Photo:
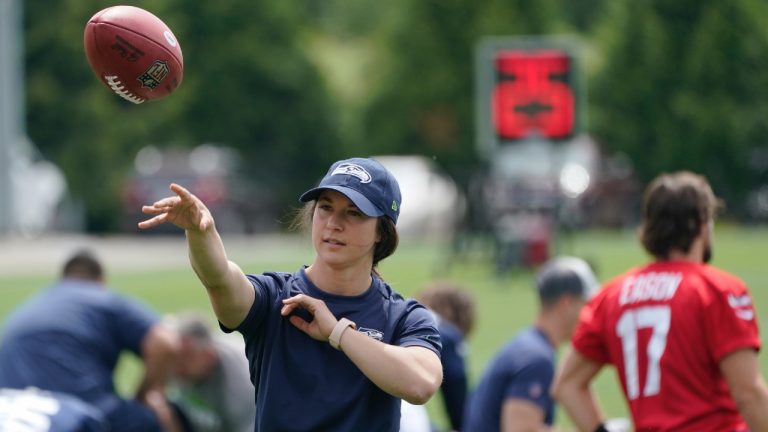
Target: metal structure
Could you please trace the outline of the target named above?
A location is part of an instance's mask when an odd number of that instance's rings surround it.
[[[13,224],[13,207],[15,200],[11,176],[12,160],[14,149],[19,141],[24,139],[25,134],[24,127],[23,74],[23,67],[21,43],[22,2],[18,0],[0,0],[0,233],[6,233],[12,230]]]
[[[60,169],[53,164],[43,159],[26,134],[26,120],[23,47],[23,2],[19,0],[0,0],[0,234],[19,233],[26,236],[39,234],[47,230],[52,226],[58,207],[66,191],[66,182]]]
[[[590,176],[589,163],[573,158],[581,149],[584,111],[581,107],[584,99],[578,67],[579,47],[578,42],[570,38],[543,36],[525,37],[492,37],[479,41],[475,54],[475,92],[476,144],[478,154],[487,163],[480,194],[473,198],[481,201],[475,208],[482,208],[487,227],[494,239],[496,265],[499,271],[518,266],[535,267],[547,259],[559,228],[564,221],[560,219],[561,210],[568,199],[575,199],[588,187]]]

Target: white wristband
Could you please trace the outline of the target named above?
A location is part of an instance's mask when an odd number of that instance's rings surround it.
[[[350,320],[346,318],[341,318],[334,327],[328,339],[329,342],[332,347],[340,351],[340,341],[343,334],[346,329],[350,327],[356,330],[356,324]]]

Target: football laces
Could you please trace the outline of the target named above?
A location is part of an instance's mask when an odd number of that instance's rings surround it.
[[[125,99],[135,104],[139,104],[144,103],[145,99],[139,96],[138,96],[127,90],[120,80],[118,76],[112,76],[104,75],[104,79],[109,86],[116,94]]]

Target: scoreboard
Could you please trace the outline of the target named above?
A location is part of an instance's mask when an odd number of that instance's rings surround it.
[[[543,37],[531,38],[496,38],[483,40],[477,47],[475,70],[476,132],[478,151],[490,159],[500,147],[533,138],[554,141],[569,140],[579,133],[580,116],[579,111],[580,93],[577,79],[575,45],[567,40]]]

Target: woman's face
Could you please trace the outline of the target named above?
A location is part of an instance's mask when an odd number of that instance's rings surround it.
[[[319,260],[332,267],[349,267],[357,265],[364,265],[369,271],[372,266],[374,245],[379,240],[377,230],[378,219],[364,215],[343,193],[332,190],[324,190],[317,199],[312,221],[312,240]]]

